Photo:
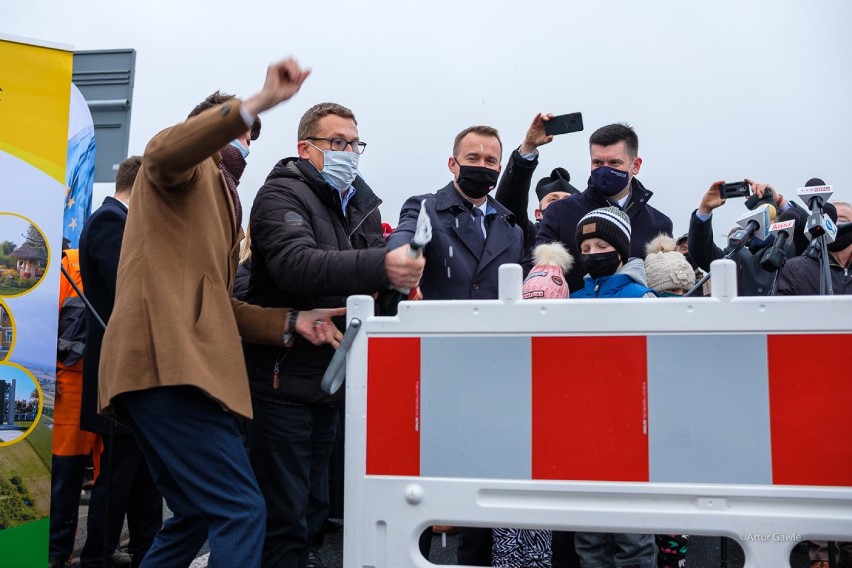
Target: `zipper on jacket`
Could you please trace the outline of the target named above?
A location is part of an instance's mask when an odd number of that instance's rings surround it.
[[[279,390],[280,383],[279,378],[279,374],[280,368],[279,363],[283,362],[289,354],[291,348],[285,348],[285,351],[277,357],[274,363],[273,370],[273,376],[272,385],[274,390]]]
[[[599,280],[596,284],[594,289],[595,293],[595,297],[598,298],[600,297],[600,293],[601,283]]]
[[[376,211],[381,204],[381,200],[377,204],[364,215],[359,222],[349,233],[347,237],[351,244],[351,239],[355,232],[366,220],[374,211]]]

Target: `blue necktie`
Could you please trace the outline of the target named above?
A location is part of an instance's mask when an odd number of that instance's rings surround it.
[[[475,223],[479,229],[479,233],[483,236],[482,237],[484,241],[487,235],[484,221],[485,219],[483,211],[479,208],[474,206],[471,211],[474,219]]]

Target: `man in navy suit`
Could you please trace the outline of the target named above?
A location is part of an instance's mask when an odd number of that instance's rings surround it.
[[[415,196],[407,200],[402,208],[398,226],[388,239],[387,248],[391,250],[409,243],[414,233],[422,202],[432,224],[432,240],[424,249],[426,263],[420,286],[424,299],[497,299],[499,266],[506,263],[520,263],[523,255],[523,230],[516,224],[514,215],[488,194],[496,185],[501,168],[502,146],[497,130],[487,126],[471,126],[456,136],[448,166],[454,180],[436,193]],[[461,541],[458,551],[458,564],[492,567],[492,530],[485,528],[461,528]],[[427,530],[421,539],[421,552],[427,557],[431,538],[431,530]]]
[[[423,201],[432,224],[432,240],[424,249],[426,264],[420,284],[423,299],[496,299],[498,295],[498,268],[505,263],[520,263],[523,252],[523,232],[516,224],[514,215],[490,196],[489,192],[496,186],[501,167],[502,147],[497,130],[487,126],[472,126],[456,135],[452,156],[448,159],[448,167],[455,179],[435,193],[415,196],[407,200],[402,208],[398,226],[388,239],[387,248],[391,250],[410,242],[415,230],[417,218]]]
[[[132,566],[139,566],[162,523],[162,498],[154,484],[146,462],[130,430],[98,414],[98,371],[104,330],[93,315],[88,313],[86,347],[84,354],[81,428],[102,435],[104,440],[100,474],[92,491],[87,522],[87,539],[81,555],[81,568],[102,568],[105,556],[110,557],[118,542],[126,512],[130,534],[128,550],[132,558]],[[80,264],[85,293],[99,316],[107,323],[112,312],[115,297],[117,269],[132,188],[143,159],[139,156],[133,156],[121,162],[118,170],[114,197],[106,197],[101,207],[93,213],[84,226],[80,240]]]

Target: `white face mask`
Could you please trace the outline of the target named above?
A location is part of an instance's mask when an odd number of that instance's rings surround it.
[[[359,159],[360,155],[354,152],[322,150],[324,158],[324,164],[321,173],[326,181],[341,192],[349,188],[357,175]]]

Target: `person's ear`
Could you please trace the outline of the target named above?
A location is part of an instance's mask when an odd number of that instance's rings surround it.
[[[634,176],[638,175],[640,168],[642,164],[642,158],[637,156],[634,160],[632,166],[632,173]]]

